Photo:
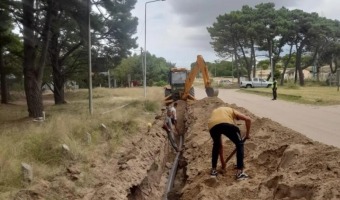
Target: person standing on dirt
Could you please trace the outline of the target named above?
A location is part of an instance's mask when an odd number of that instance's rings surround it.
[[[172,116],[172,112],[170,108],[167,108],[167,113],[165,117],[164,123],[162,128],[167,132],[168,138],[172,146],[177,152],[180,151],[180,150],[177,145],[174,139],[174,135],[173,132],[174,132],[171,116]]]
[[[208,121],[208,126],[211,137],[213,139],[212,158],[212,162],[211,177],[217,177],[217,170],[216,170],[218,158],[220,151],[221,146],[222,148],[221,141],[221,136],[222,134],[229,138],[236,146],[237,168],[236,179],[239,180],[247,179],[248,175],[243,172],[244,164],[243,160],[244,158],[244,141],[241,136],[240,129],[236,125],[235,120],[244,120],[246,125],[246,134],[245,139],[249,139],[250,128],[251,124],[251,119],[247,116],[230,107],[220,107],[213,110],[210,117]]]
[[[276,100],[277,96],[277,82],[275,78],[273,78],[273,82],[272,89],[273,99],[271,100]]]
[[[178,135],[177,120],[177,113],[176,111],[177,107],[177,103],[176,101],[173,105],[173,106],[170,107],[171,111],[171,119],[172,123],[174,126],[177,133]]]

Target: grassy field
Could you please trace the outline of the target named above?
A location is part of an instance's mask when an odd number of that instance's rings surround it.
[[[96,88],[93,92],[93,115],[89,115],[88,102],[88,90],[83,90],[67,91],[66,96],[67,104],[55,106],[53,100],[53,94],[44,94],[44,109],[46,113],[46,120],[43,122],[33,122],[28,116],[25,99],[20,99],[8,105],[0,105],[0,199],[7,199],[14,192],[24,187],[21,174],[21,163],[24,162],[33,166],[35,181],[41,179],[50,179],[63,170],[68,163],[76,161],[85,163],[90,159],[97,156],[102,156],[103,152],[98,155],[97,149],[105,143],[105,149],[104,156],[111,156],[124,137],[132,135],[138,131],[147,129],[147,123],[153,121],[155,116],[160,113],[160,107],[162,106],[163,94],[162,88],[148,88],[147,93],[147,99],[144,99],[144,95],[143,88],[135,88],[113,89]],[[112,139],[108,141],[102,134],[101,124],[103,124],[109,129],[108,133]],[[61,148],[62,144],[66,144],[70,148],[70,152],[66,157]],[[91,136],[91,143],[88,142],[88,132]]]
[[[282,87],[279,86],[277,91],[278,93],[278,99],[280,99],[299,103],[317,105],[336,105],[340,104],[340,92],[338,92],[336,87],[320,86],[311,86],[301,87],[293,85],[290,85]],[[248,88],[246,89],[242,89],[239,91],[243,92],[252,93],[270,97],[272,97],[272,92],[271,88]]]

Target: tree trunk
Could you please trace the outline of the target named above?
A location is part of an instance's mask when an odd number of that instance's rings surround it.
[[[298,74],[299,78],[299,82],[300,86],[304,86],[304,75],[301,67],[301,63],[302,51],[303,45],[301,45],[298,50],[296,56],[296,70]]]
[[[271,77],[274,77],[273,73],[274,73],[272,69],[273,64],[273,60],[272,56],[273,52],[272,49],[273,51],[272,46],[272,39],[270,38],[271,39],[267,39],[267,42],[269,47],[268,51],[269,55],[270,67],[269,65],[270,71],[270,72],[266,80],[269,81]]]
[[[337,57],[336,59],[333,53],[331,56],[330,69],[332,74],[335,74],[337,70],[338,66]],[[333,62],[334,64],[334,69],[333,66]]]
[[[283,86],[284,80],[284,76],[286,72],[286,70],[290,61],[290,60],[292,56],[292,52],[293,44],[291,44],[289,55],[288,60],[285,62],[282,74],[281,76],[280,85]]]
[[[54,95],[54,100],[56,105],[66,104],[65,98],[64,91],[64,79],[63,75],[60,76],[56,75],[55,76],[56,72],[53,72],[54,90],[53,89]],[[55,71],[54,68],[53,71]]]
[[[252,40],[251,45],[251,64],[253,68],[252,70],[253,76],[253,78],[256,77],[256,61],[255,52],[254,43]]]
[[[41,88],[38,82],[35,68],[36,54],[36,44],[34,33],[34,12],[33,10],[34,0],[23,0],[23,25],[24,47],[24,56],[23,63],[24,83],[27,103],[29,115],[31,117],[38,117],[42,116],[43,107],[42,105],[42,101]]]
[[[41,86],[44,67],[46,59],[46,55],[48,46],[49,35],[51,22],[51,6],[52,0],[47,1],[48,6],[46,16],[42,33],[42,46],[41,53],[38,64],[36,65],[38,45],[37,43],[38,38],[34,35],[35,27],[36,22],[34,16],[34,0],[22,0],[23,10],[23,27],[24,49],[24,56],[23,65],[25,90],[29,116],[35,118],[42,117],[43,108],[43,104]]]
[[[241,49],[243,58],[246,64],[247,73],[247,77],[250,81],[251,77],[251,62],[248,62],[247,57],[245,53],[244,49],[241,43],[238,41],[238,44]]]
[[[52,34],[49,49],[50,58],[52,67],[53,82],[54,89],[53,87],[54,98],[55,104],[58,105],[64,104],[66,103],[64,93],[64,83],[65,81],[64,74],[62,71],[62,66],[59,61],[59,48],[58,41],[60,34],[59,26],[60,20],[59,22],[60,17],[57,16],[58,12],[58,7],[56,6],[57,7],[53,10],[52,15],[54,15],[53,19],[55,19],[53,22],[54,26],[51,29]]]
[[[38,117],[42,117],[43,108],[42,95],[41,88],[41,84],[38,80],[35,72],[31,70],[26,70],[24,80],[25,86],[25,90],[27,103],[29,115],[29,117],[37,118]],[[26,63],[26,67],[28,64],[28,62],[25,62],[26,58],[25,60],[24,58],[24,63]]]
[[[51,39],[50,53],[52,69],[53,81],[53,85],[54,103],[57,105],[63,104],[65,103],[64,86],[65,81],[64,74],[62,71],[62,67],[59,62],[59,58],[58,43],[59,34],[57,33],[53,33],[53,35]]]
[[[3,104],[7,104],[8,102],[8,95],[7,97],[8,92],[7,87],[6,74],[4,69],[3,52],[2,48],[0,46],[0,73],[1,89],[1,103]]]

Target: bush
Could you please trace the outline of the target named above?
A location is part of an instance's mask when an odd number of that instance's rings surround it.
[[[298,89],[301,87],[293,82],[288,82],[285,87],[288,89]]]
[[[324,81],[319,81],[311,79],[305,79],[305,85],[308,86],[327,86],[327,83]]]
[[[154,112],[158,110],[159,110],[159,104],[158,106],[157,102],[153,102],[153,101],[146,100],[145,102],[144,100],[144,106],[145,110],[150,112]]]
[[[35,161],[49,165],[53,165],[60,164],[63,158],[61,150],[61,144],[60,139],[58,136],[48,133],[43,133],[39,134],[35,134],[30,136],[26,141],[24,145],[25,153],[24,152],[25,157],[28,157],[34,159]]]
[[[162,80],[157,82],[156,81],[155,86],[157,86],[161,87],[167,85],[167,82],[166,82]]]

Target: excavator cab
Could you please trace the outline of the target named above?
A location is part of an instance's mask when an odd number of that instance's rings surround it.
[[[185,89],[185,84],[189,71],[185,68],[172,68],[169,73],[169,84],[171,85],[166,88],[165,89],[165,97],[169,100],[175,101],[181,99],[182,96]]]

